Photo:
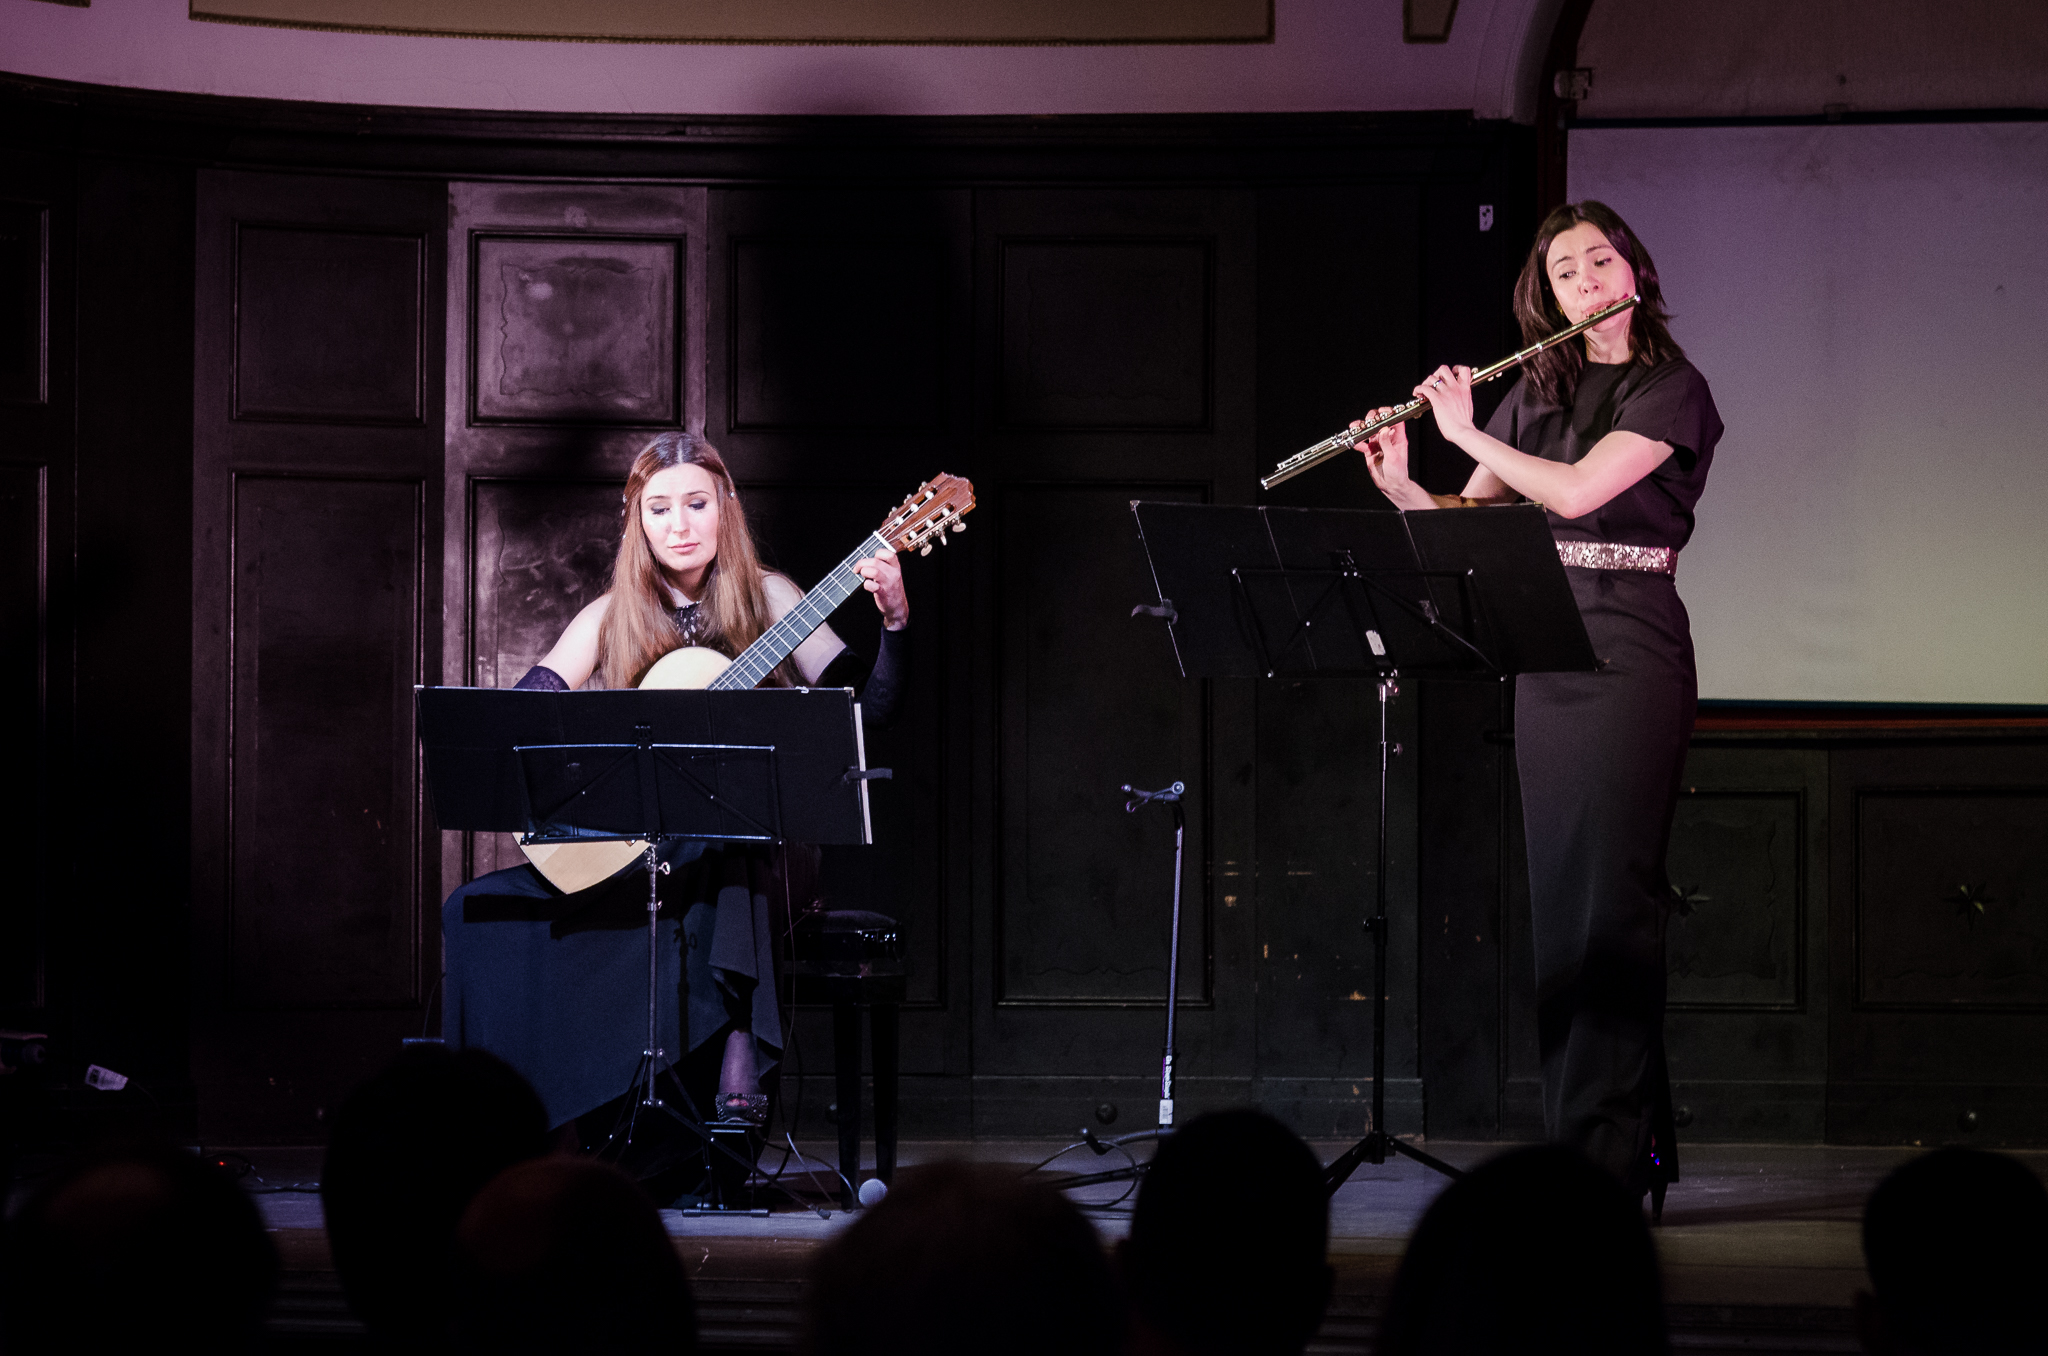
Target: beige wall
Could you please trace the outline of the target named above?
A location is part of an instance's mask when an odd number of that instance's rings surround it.
[[[1531,117],[1540,56],[1561,0],[1461,0],[1448,42],[1415,45],[1402,41],[1402,0],[1275,0],[1272,42],[1074,46],[774,45],[520,41],[306,30],[194,21],[185,0],[97,0],[87,9],[30,0],[0,0],[0,71],[44,78],[158,90],[359,104],[571,112],[738,115],[866,113],[976,115],[1466,110],[1481,118]]]
[[[1587,118],[1811,116],[1839,107],[1846,112],[2025,108],[2048,109],[2048,4],[2040,0],[1595,0],[1580,39],[1578,62],[1594,71],[1592,89],[1577,111]]]

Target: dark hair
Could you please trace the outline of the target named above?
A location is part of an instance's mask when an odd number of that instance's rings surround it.
[[[506,1167],[547,1152],[547,1115],[535,1091],[508,1064],[483,1050],[411,1047],[343,1101],[331,1125],[321,1192],[330,1247],[345,1296],[374,1338],[387,1345],[440,1345],[445,1341],[454,1228],[475,1194]]]
[[[1497,1157],[1447,1188],[1428,1209],[1410,1241],[1394,1280],[1375,1350],[1382,1356],[1459,1356],[1472,1352],[1514,1352],[1537,1356],[1663,1356],[1668,1350],[1658,1262],[1639,1203],[1613,1177],[1569,1148],[1552,1145],[1515,1150]]]
[[[652,1199],[619,1168],[589,1159],[552,1156],[515,1165],[491,1181],[473,1200],[456,1231],[455,1297],[450,1331],[455,1352],[503,1356],[662,1351],[681,1356],[697,1348],[695,1309],[686,1272]]]
[[[127,1143],[104,1146],[73,1162],[42,1185],[10,1225],[6,1255],[0,1258],[7,1350],[20,1356],[87,1350],[185,1349],[223,1353],[259,1350],[264,1316],[276,1289],[280,1260],[253,1202],[225,1171],[185,1150],[165,1144]]]
[[[1022,1178],[1014,1168],[953,1162],[907,1169],[886,1196],[818,1251],[806,1295],[802,1350],[812,1356],[950,1356],[968,1350],[983,1356],[1114,1356],[1123,1345],[1123,1312],[1107,1258],[1093,1226],[1049,1184]]]
[[[1882,1321],[1895,1339],[1916,1351],[1967,1351],[1991,1356],[2042,1351],[2048,1343],[2048,1311],[2035,1288],[2048,1268],[2048,1190],[2027,1166],[2002,1155],[1952,1146],[1922,1155],[1895,1170],[1879,1184],[1867,1204],[1862,1225],[1862,1245]]]
[[[1306,1144],[1277,1120],[1253,1109],[1236,1109],[1200,1116],[1164,1140],[1149,1165],[1121,1254],[1123,1278],[1134,1307],[1148,1325],[1172,1339],[1179,1351],[1203,1356],[1296,1356],[1316,1333],[1328,1302],[1332,1275],[1327,1264],[1328,1207],[1321,1166]]]
[[[1630,314],[1632,362],[1651,368],[1685,356],[1669,332],[1659,276],[1649,252],[1620,216],[1605,204],[1591,199],[1556,207],[1541,223],[1514,290],[1514,308],[1525,345],[1539,342],[1569,325],[1557,302],[1547,274],[1547,252],[1557,237],[1581,223],[1597,228],[1633,272],[1641,301]],[[1547,405],[1570,405],[1586,361],[1583,343],[1566,341],[1529,360],[1525,369],[1529,390]]]

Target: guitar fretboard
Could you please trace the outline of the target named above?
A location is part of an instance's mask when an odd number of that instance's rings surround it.
[[[827,621],[828,616],[865,584],[854,567],[861,561],[890,548],[878,534],[872,534],[816,585],[787,614],[770,627],[709,685],[711,691],[753,689],[778,665]]]

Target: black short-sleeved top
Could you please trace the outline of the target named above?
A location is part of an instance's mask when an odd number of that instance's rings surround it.
[[[1487,424],[1486,433],[1528,454],[1569,464],[1579,462],[1600,439],[1618,428],[1672,446],[1673,452],[1648,475],[1592,513],[1570,520],[1550,511],[1549,521],[1556,539],[1601,541],[1632,545],[1683,548],[1695,527],[1693,510],[1703,491],[1714,449],[1725,430],[1704,377],[1687,361],[1677,358],[1652,368],[1634,364],[1585,364],[1569,415],[1559,406],[1540,403],[1530,391],[1526,377],[1518,381]]]

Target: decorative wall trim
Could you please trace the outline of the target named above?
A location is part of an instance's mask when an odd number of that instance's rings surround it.
[[[1272,0],[985,0],[968,6],[940,0],[787,0],[770,6],[719,0],[590,0],[567,8],[539,0],[190,0],[194,20],[286,28],[497,39],[632,43],[852,45],[1080,45],[1170,43],[1272,43]],[[1443,16],[1443,36],[1420,40],[1441,41],[1448,37],[1449,15]]]

